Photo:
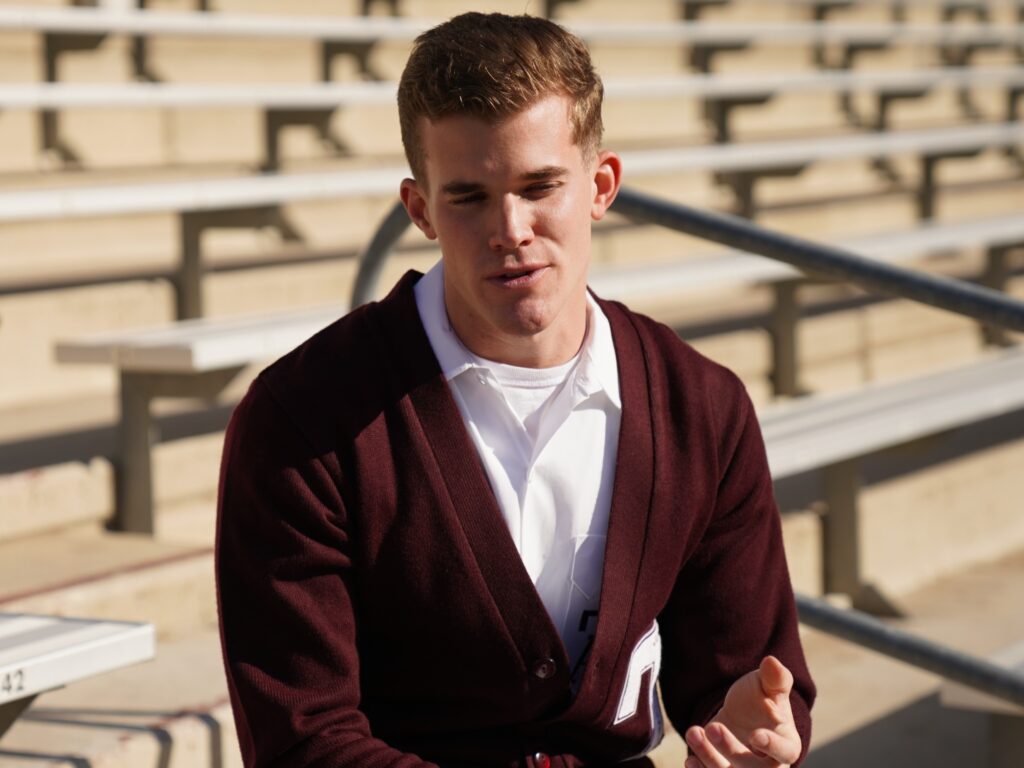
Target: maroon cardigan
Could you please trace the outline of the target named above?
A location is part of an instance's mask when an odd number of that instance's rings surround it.
[[[772,487],[757,421],[742,385],[728,370],[702,357],[667,328],[612,302],[600,303],[609,319],[617,353],[623,409],[596,637],[577,694],[571,694],[567,655],[511,539],[481,464],[420,323],[412,289],[419,275],[409,272],[385,300],[353,311],[263,371],[238,407],[228,430],[221,476],[216,569],[225,664],[241,748],[247,766],[371,767],[534,766],[541,751],[559,768],[614,764],[642,751],[650,736],[652,715],[644,695],[635,716],[613,726],[631,652],[655,619],[660,625],[663,659],[660,680],[666,713],[679,730],[714,716],[730,684],[771,652],[793,671],[797,683],[791,700],[806,753],[814,688],[803,657]]]

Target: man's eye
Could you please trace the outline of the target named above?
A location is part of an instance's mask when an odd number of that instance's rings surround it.
[[[543,183],[532,185],[525,190],[525,196],[530,197],[541,197],[554,191],[562,185],[557,182],[546,182]]]
[[[482,201],[484,199],[484,195],[480,193],[474,193],[472,194],[456,197],[450,199],[450,203],[454,205],[466,205]]]

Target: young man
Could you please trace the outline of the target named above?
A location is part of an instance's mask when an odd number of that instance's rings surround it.
[[[217,568],[226,669],[246,765],[443,767],[645,765],[663,730],[655,680],[659,679],[666,713],[690,744],[689,766],[781,766],[797,763],[807,748],[814,689],[804,662],[763,445],[751,404],[735,376],[700,356],[667,328],[586,291],[592,221],[602,219],[620,187],[621,161],[600,146],[602,86],[580,41],[543,19],[466,13],[420,36],[398,92],[403,138],[413,177],[401,183],[401,196],[413,222],[442,248],[442,261],[425,276],[409,272],[384,300],[352,312],[261,373],[236,412],[228,432],[222,475]]]

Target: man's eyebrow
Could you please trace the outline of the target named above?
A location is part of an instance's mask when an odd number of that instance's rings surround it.
[[[550,165],[524,174],[522,178],[527,181],[537,181],[555,178],[567,175],[569,172],[567,168],[554,165]]]
[[[479,191],[483,188],[483,185],[475,182],[460,181],[456,180],[443,185],[441,189],[442,193],[449,195],[460,195],[467,194]]]
[[[528,182],[543,181],[563,177],[569,173],[567,168],[555,165],[550,165],[522,174],[520,180]],[[448,195],[465,195],[480,191],[485,187],[481,183],[459,180],[455,180],[444,184],[441,188],[442,193]]]

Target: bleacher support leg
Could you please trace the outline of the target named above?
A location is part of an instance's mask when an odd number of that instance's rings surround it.
[[[1014,123],[1020,120],[1020,103],[1024,95],[1024,87],[1020,86],[1016,86],[1009,89],[1006,96],[1006,122]],[[1020,167],[1024,168],[1024,155],[1018,146],[1011,145],[1005,148],[1005,155],[1016,162]],[[1024,47],[1022,47],[1022,60],[1024,60]],[[1022,13],[1024,13],[1024,6],[1022,6]],[[1020,22],[1024,25],[1024,19]]]
[[[949,159],[966,158],[974,157],[982,151],[982,147],[972,149],[944,152],[940,154],[926,154],[921,157],[921,169],[919,186],[917,194],[918,214],[920,220],[925,221],[933,219],[935,214],[936,178],[937,165],[941,161]]]
[[[395,17],[401,16],[398,0],[381,0],[382,3],[387,6],[388,15]],[[373,6],[377,5],[377,0],[362,0],[360,12],[362,16],[368,16],[372,15]]]
[[[264,161],[261,171],[277,171],[280,167],[280,136],[283,128],[293,126],[308,126],[316,129],[322,140],[330,144],[338,155],[348,154],[349,150],[344,143],[330,133],[330,121],[334,112],[333,108],[321,109],[295,110],[267,109],[264,114]]]
[[[744,42],[730,43],[697,43],[692,46],[689,54],[687,63],[693,71],[707,73],[712,71],[712,60],[717,54],[725,52],[737,52],[747,50],[750,46]]]
[[[858,500],[861,482],[859,460],[851,459],[825,467],[824,475],[827,512],[823,518],[823,581],[825,594],[841,594],[849,597],[854,608],[876,615],[898,617],[906,614],[876,588],[864,581],[861,566],[861,542]]]
[[[32,703],[35,699],[37,695],[32,695],[21,699],[10,701],[0,705],[0,738],[9,729],[17,719]]]
[[[181,254],[178,279],[176,286],[176,316],[178,320],[202,317],[203,312],[202,301],[202,266],[201,243],[204,224],[199,215],[185,212],[179,215]]]
[[[559,15],[558,8],[564,4],[569,4],[577,0],[544,0],[542,7],[542,15],[548,19],[556,19]]]
[[[121,415],[119,421],[116,507],[113,526],[116,530],[152,535],[155,531],[153,484],[153,449],[160,439],[159,426],[152,413],[152,401],[158,397],[191,398],[212,399],[228,385],[243,368],[239,366],[193,374],[122,372],[120,384]]]
[[[773,284],[774,302],[771,319],[772,357],[772,369],[771,376],[774,394],[778,396],[797,396],[803,391],[798,382],[798,351],[797,328],[800,312],[797,297],[799,281],[793,280],[785,280]]]
[[[44,74],[46,82],[54,83],[59,82],[59,59],[65,52],[95,50],[105,39],[106,35],[79,35],[45,34],[43,39]],[[60,138],[59,131],[58,112],[53,110],[40,110],[40,123],[41,145],[43,150],[54,153],[61,163],[73,168],[82,165],[77,153]]]
[[[929,155],[922,158],[921,163],[921,175],[918,192],[918,218],[923,221],[932,219],[934,215],[935,189],[935,172],[938,158]]]
[[[1013,250],[1013,246],[999,245],[1001,246],[992,246],[987,250],[985,267],[981,282],[985,286],[1004,293],[1010,275],[1008,253]],[[989,346],[1005,347],[1011,344],[1009,335],[1005,328],[987,324],[982,324],[982,334],[984,343]]]
[[[930,92],[931,87],[922,87],[920,88],[884,89],[878,93],[878,105],[874,127],[876,131],[883,132],[889,129],[889,122],[890,108],[895,101],[902,100],[921,99]]]
[[[877,97],[877,109],[873,128],[878,132],[884,132],[889,130],[890,107],[897,101],[922,98],[930,92],[930,87],[920,88],[894,89],[881,90]],[[879,157],[872,160],[872,164],[876,171],[889,181],[897,184],[900,180],[900,176],[888,158]],[[852,111],[852,101],[850,107]]]
[[[695,21],[699,19],[705,7],[723,6],[727,5],[732,0],[680,0],[679,5],[679,10],[680,18],[685,21]]]
[[[375,43],[371,42],[367,43],[330,41],[324,41],[321,46],[321,78],[323,82],[332,82],[332,66],[335,56],[346,55],[352,56],[356,64],[357,69],[364,79],[374,81],[380,81],[386,79],[373,69],[369,61]]]
[[[842,2],[836,2],[832,0],[828,2],[815,2],[811,4],[810,12],[812,20],[816,22],[827,22],[830,15],[834,12],[840,10],[847,9],[854,5],[854,0],[845,0]]]
[[[152,470],[152,450],[159,441],[159,430],[151,412],[151,401],[154,395],[150,375],[121,371],[121,410],[119,426],[117,481],[117,504],[114,523],[116,530],[148,534],[154,534]]]
[[[133,73],[136,79],[145,82],[158,82],[161,80],[148,67],[148,39],[144,36],[136,36],[131,38],[131,58]],[[143,11],[147,9],[147,0],[136,0],[135,4],[136,10]],[[209,10],[207,0],[198,0],[197,9],[204,12]]]
[[[253,208],[226,210],[200,211],[186,211],[179,215],[180,262],[176,283],[177,320],[203,317],[202,280],[204,272],[201,243],[203,233],[206,229],[221,228],[244,228],[253,229],[267,227],[275,228],[284,240],[301,241],[302,235],[287,219],[278,206],[258,206]]]
[[[969,67],[973,58],[978,51],[994,48],[998,48],[998,45],[984,43],[961,45],[951,43],[940,48],[940,59],[944,66],[953,67]],[[966,86],[962,86],[958,91],[957,98],[963,113],[967,118],[975,120],[980,119],[983,115],[982,111],[972,101],[970,89]]]
[[[848,43],[844,48],[839,60],[834,67],[829,64],[823,45],[819,45],[813,52],[812,60],[815,66],[822,69],[852,70],[857,57],[866,52],[888,50],[888,43]],[[852,126],[860,127],[866,123],[858,114],[853,104],[853,95],[849,90],[843,89],[838,94],[839,108]]]
[[[991,20],[989,15],[988,8],[984,5],[980,5],[974,2],[968,2],[960,3],[952,2],[946,4],[942,10],[941,19],[943,23],[950,23],[954,21],[959,14],[972,15],[980,22],[987,23]]]
[[[746,97],[715,97],[706,99],[703,104],[703,111],[704,117],[714,128],[716,143],[729,143],[732,139],[729,121],[734,109],[741,106],[760,106],[771,100],[772,94],[766,93],[761,95]]]
[[[146,37],[138,36],[131,39],[131,57],[133,74],[136,79],[142,82],[160,82],[161,79],[149,68],[148,59],[148,42]]]
[[[756,185],[759,180],[767,178],[789,178],[799,175],[805,170],[806,165],[800,165],[786,166],[748,171],[731,171],[715,173],[713,178],[716,184],[723,184],[729,187],[734,197],[734,207],[733,211],[736,215],[753,220],[757,212],[756,195]]]

